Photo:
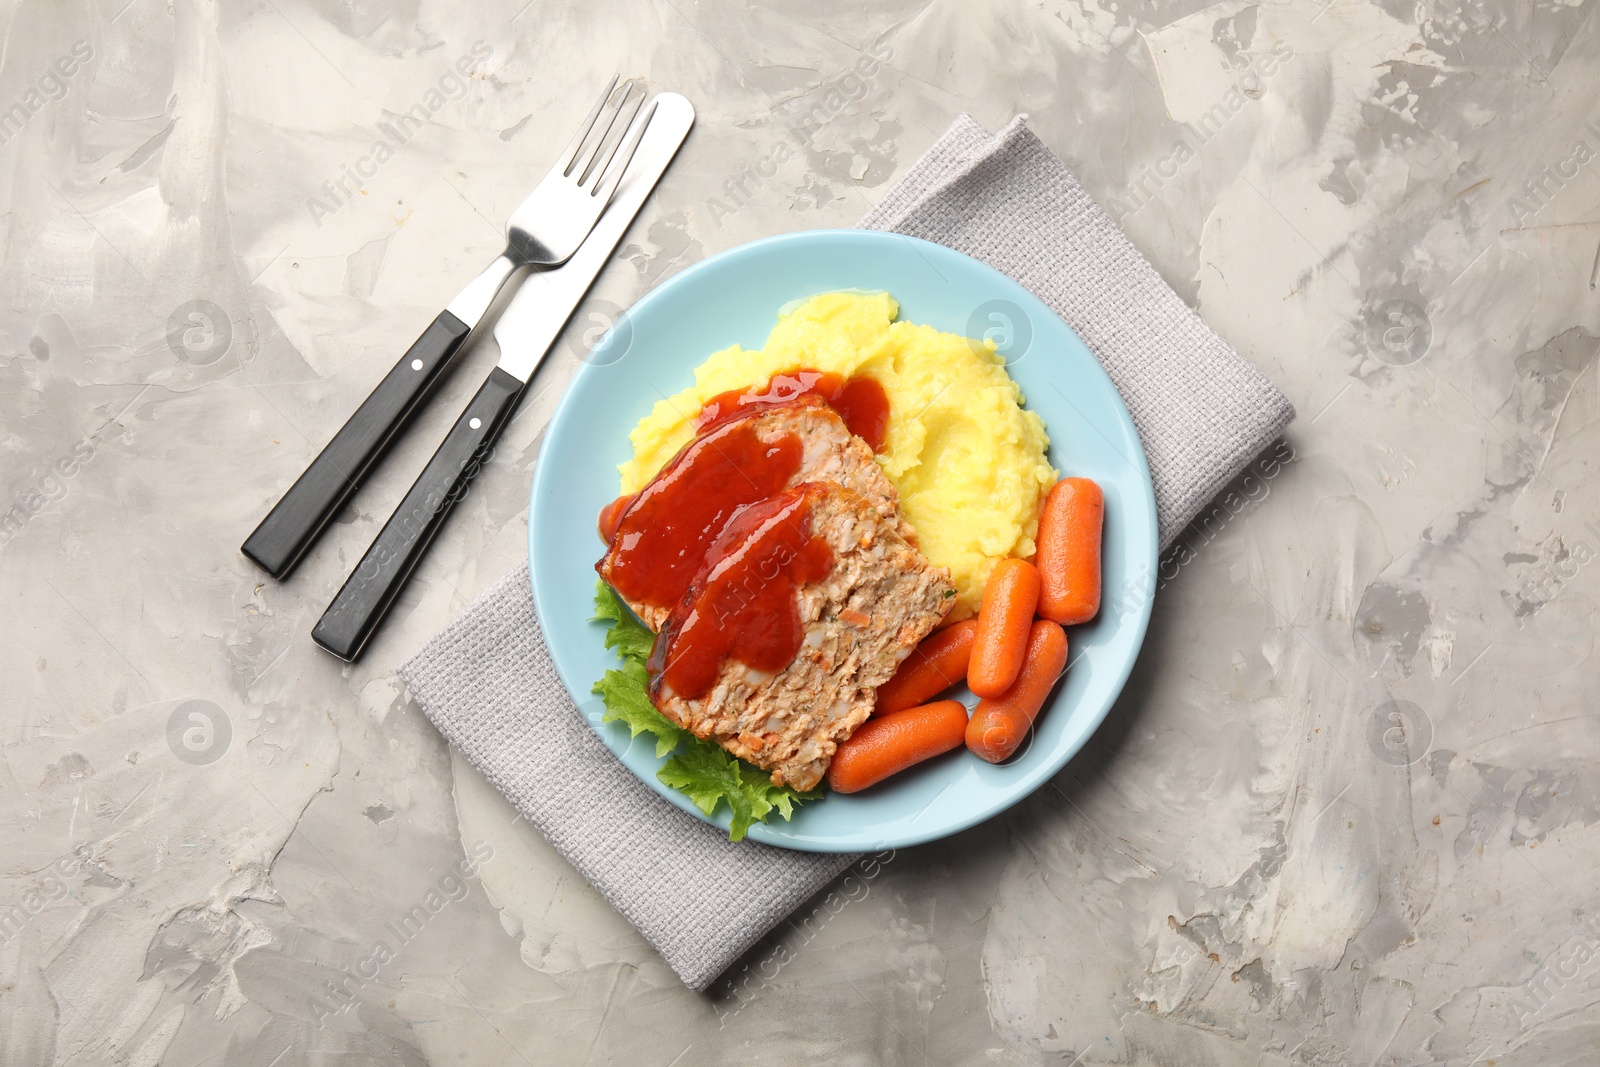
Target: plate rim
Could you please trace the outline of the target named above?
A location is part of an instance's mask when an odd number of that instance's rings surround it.
[[[933,255],[958,257],[1053,318],[1089,354],[1092,371],[1101,375],[1120,415],[1140,445],[1134,458],[1125,456],[1139,476],[1142,520],[1152,535],[1150,550],[1145,560],[1129,559],[1129,572],[1155,575],[1159,559],[1159,534],[1152,478],[1138,429],[1118,388],[1078,332],[1033,292],[994,267],[948,246],[893,232],[845,227],[803,230],[763,237],[725,249],[690,265],[657,283],[630,306],[627,312],[666,297],[686,279],[728,259],[792,243],[833,240],[900,241],[930,250]],[[1132,646],[1102,706],[1087,722],[1079,740],[1056,763],[1041,763],[1030,779],[1022,779],[999,806],[900,837],[842,843],[782,837],[783,824],[753,824],[746,840],[800,852],[836,854],[912,846],[946,838],[1001,815],[1043,787],[1085,749],[1121,697],[1142,650],[1153,611],[1155,584],[1152,580],[1135,591],[1143,594],[1135,610]],[[659,796],[699,820],[726,832],[731,816],[720,804],[715,816],[706,816],[683,794],[634,769],[611,744],[599,722],[585,719],[586,725],[627,771]],[[543,444],[530,480],[527,543],[527,574],[536,617],[543,620],[540,587],[535,568],[538,500],[546,468]],[[602,365],[584,362],[570,378],[541,436],[548,443],[570,409],[569,401],[585,377],[605,371]],[[579,706],[587,700],[573,685],[552,651],[550,657],[569,697]]]

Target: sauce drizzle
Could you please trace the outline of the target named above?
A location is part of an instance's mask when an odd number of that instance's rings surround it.
[[[795,401],[805,396],[817,396],[838,413],[852,433],[862,438],[875,452],[881,452],[886,442],[889,414],[889,401],[883,386],[875,379],[863,376],[846,379],[838,373],[801,369],[773,376],[764,387],[728,391],[713,397],[704,405],[696,423],[697,429],[704,431],[736,418]]]
[[[622,517],[638,497],[638,493],[621,495],[602,509],[598,519],[598,531],[602,540],[608,545],[613,541]]]
[[[701,434],[674,457],[654,480],[627,504],[623,497],[602,511],[600,522],[603,537],[608,523],[612,525],[610,583],[628,600],[664,608],[675,608],[702,567],[708,563],[707,552],[739,509],[777,494],[800,468],[803,445],[797,436],[788,433],[766,442],[760,438],[750,420],[729,423]]]
[[[641,492],[620,496],[602,510],[597,521],[601,537],[610,545],[608,580],[623,597],[635,603],[670,609],[647,662],[652,698],[665,689],[683,699],[697,699],[712,690],[724,661],[733,658],[754,671],[777,672],[792,662],[803,641],[796,590],[829,574],[834,562],[827,541],[811,534],[811,501],[826,489],[815,483],[785,488],[801,466],[803,445],[794,433],[763,441],[755,431],[755,417],[787,404],[825,403],[876,453],[884,448],[890,411],[886,392],[876,379],[802,369],[774,376],[762,387],[720,393],[705,404],[695,422],[696,435]]]
[[[653,699],[665,688],[678,697],[692,700],[707,694],[715,684],[723,661],[732,657],[755,671],[778,672],[795,659],[804,638],[795,591],[826,576],[833,566],[832,550],[824,538],[813,536],[810,518],[812,499],[826,490],[820,483],[803,483],[776,495],[750,504],[734,516],[706,553],[704,567],[659,633],[647,665]]]

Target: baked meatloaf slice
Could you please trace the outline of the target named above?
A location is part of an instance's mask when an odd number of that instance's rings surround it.
[[[895,523],[902,538],[914,541],[914,532],[898,518],[898,495],[865,442],[851,433],[840,416],[817,397],[807,396],[719,424],[690,441],[631,501],[624,500],[605,554],[595,569],[651,630],[658,630],[701,567],[709,547],[738,509],[803,482],[834,482],[860,495],[866,507]]]
[[[770,772],[773,783],[808,791],[820,782],[836,749],[871,714],[876,690],[947,613],[956,593],[946,570],[932,566],[906,538],[896,517],[862,494],[832,483],[805,483],[744,509],[708,552],[706,567],[663,625],[651,657],[652,697],[660,712],[698,736],[714,740],[736,756]]]

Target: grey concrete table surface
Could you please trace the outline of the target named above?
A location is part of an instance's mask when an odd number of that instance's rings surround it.
[[[1596,334],[1600,327],[1600,30],[1592,2],[1425,4],[1075,0],[850,4],[443,2],[12,0],[0,63],[0,511],[0,812],[0,1064],[1017,1064],[1590,1064],[1600,1061],[1599,769],[1594,641],[1600,523]],[[596,328],[656,283],[703,257],[763,234],[851,223],[961,110],[994,127],[1021,111],[1205,320],[1278,382],[1302,412],[1284,444],[1196,526],[1169,561],[1137,675],[1095,741],[1050,786],[1002,818],[945,842],[873,860],[756,949],[710,996],[696,996],[434,733],[395,681],[394,667],[490,582],[525,560],[526,491],[546,422]],[[420,423],[287,583],[270,582],[238,554],[243,537],[448,296],[499,249],[499,226],[614,69],[691,97],[699,125],[379,637],[353,668],[319,653],[307,633],[496,353],[478,343]]]

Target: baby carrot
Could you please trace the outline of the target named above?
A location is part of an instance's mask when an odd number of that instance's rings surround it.
[[[1104,503],[1102,489],[1090,479],[1066,477],[1054,486],[1045,500],[1039,524],[1035,562],[1041,576],[1041,592],[1038,605],[1039,616],[1067,625],[1087,622],[1097,613],[1101,595],[1101,550]]]
[[[917,706],[962,681],[966,676],[977,625],[976,621],[970,619],[952,625],[929,636],[908,656],[891,679],[878,689],[874,714],[879,715]]]
[[[1004,559],[996,566],[985,586],[968,671],[968,685],[979,698],[998,697],[1010,687],[1021,669],[1041,585],[1039,572],[1032,563],[1020,559]]]
[[[1015,683],[1000,697],[980,700],[966,729],[965,738],[967,747],[982,759],[997,764],[1012,755],[1026,736],[1044,701],[1065,668],[1068,646],[1066,635],[1061,626],[1048,620],[1038,620],[1033,623],[1029,636],[1025,663]]]
[[[867,788],[913,765],[961,746],[968,728],[966,707],[958,701],[946,700],[884,714],[868,720],[837,748],[827,772],[828,785],[838,793],[853,793]]]

